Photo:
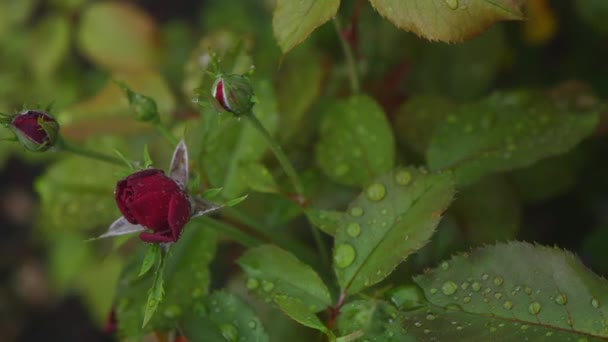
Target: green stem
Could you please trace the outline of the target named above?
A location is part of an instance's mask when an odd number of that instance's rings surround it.
[[[205,226],[213,229],[226,236],[245,247],[254,247],[263,244],[263,242],[257,238],[249,235],[238,229],[230,225],[223,222],[206,217],[203,217],[199,219],[204,222]]]
[[[255,116],[252,111],[250,111],[243,115],[262,135],[264,138],[285,172],[290,179],[298,195],[301,199],[305,199],[303,188],[295,170],[279,144],[274,139]],[[316,228],[311,226],[312,234],[317,248],[323,261],[327,264],[330,262],[329,255],[323,242],[320,232]]]
[[[335,29],[340,40],[343,51],[345,55],[349,70],[349,77],[350,81],[351,91],[356,94],[360,92],[360,87],[357,66],[352,49],[350,45],[344,38],[341,33],[342,29],[338,18],[334,17],[333,21]]]
[[[168,142],[174,146],[177,146],[178,142],[179,142],[177,138],[164,126],[160,123],[156,123],[155,125],[157,129],[164,137]]]
[[[90,150],[86,148],[70,143],[65,140],[60,138],[58,141],[56,146],[63,151],[68,152],[85,157],[117,165],[124,166],[124,162],[120,159],[112,156],[107,155],[103,153]]]
[[[295,170],[279,144],[274,139],[259,120],[255,116],[250,110],[249,112],[243,115],[255,128],[264,138],[277,159],[290,180],[298,196],[305,199],[303,188]]]

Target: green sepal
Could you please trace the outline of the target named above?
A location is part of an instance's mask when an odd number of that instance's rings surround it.
[[[157,105],[155,100],[150,97],[133,91],[127,84],[121,81],[114,81],[115,83],[126,95],[130,105],[135,113],[135,117],[138,121],[147,122],[151,122],[156,123],[160,121],[160,119]]]

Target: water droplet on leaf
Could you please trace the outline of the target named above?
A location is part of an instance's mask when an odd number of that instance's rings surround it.
[[[403,170],[399,170],[395,175],[395,182],[399,185],[405,186],[409,184],[411,180],[411,174],[407,171]]]
[[[533,302],[529,305],[528,309],[531,314],[536,315],[541,311],[541,304],[537,302]]]
[[[386,188],[383,184],[377,183],[375,183],[371,185],[366,189],[366,195],[369,200],[374,201],[379,201],[383,199],[385,197],[386,193]]]
[[[254,290],[254,289],[258,288],[259,284],[259,282],[257,279],[253,278],[249,278],[246,283],[246,287],[250,290]]]
[[[555,300],[556,303],[560,305],[565,305],[567,302],[567,296],[565,294],[561,293],[557,295],[554,300]]]
[[[352,237],[357,237],[359,236],[361,232],[361,228],[359,224],[355,222],[351,223],[347,226],[347,234],[351,236]]]
[[[459,5],[458,0],[445,0],[445,2],[448,6],[450,9],[455,10],[457,9]]]
[[[350,209],[350,214],[355,217],[358,217],[363,215],[363,209],[360,207],[354,207]]]
[[[265,292],[269,292],[273,290],[275,285],[274,284],[274,283],[264,280],[262,282],[262,288]]]
[[[600,307],[600,303],[596,298],[592,298],[591,303],[591,304],[594,308],[598,308]]]
[[[456,292],[458,288],[457,284],[452,281],[448,281],[443,284],[441,289],[442,289],[443,294],[447,295],[451,295],[455,293]]]
[[[503,307],[508,310],[511,310],[513,307],[513,303],[510,301],[506,301],[503,303]]]

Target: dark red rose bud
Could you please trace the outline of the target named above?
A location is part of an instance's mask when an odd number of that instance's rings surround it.
[[[15,134],[20,143],[27,149],[31,151],[38,152],[46,151],[55,144],[58,135],[59,125],[53,117],[41,111],[27,110],[12,117],[9,127]]]
[[[253,89],[249,80],[247,77],[240,75],[232,74],[230,75],[220,75],[216,80],[212,89],[212,95],[217,102],[223,109],[236,115],[241,115],[250,111],[253,105]]]
[[[118,182],[115,191],[115,196],[118,207],[127,221],[133,224],[138,224],[154,231],[140,233],[140,239],[145,242],[158,243],[176,242],[185,224],[189,221],[191,214],[191,204],[188,196],[173,179],[164,175],[163,171],[155,169],[149,169],[137,172]]]

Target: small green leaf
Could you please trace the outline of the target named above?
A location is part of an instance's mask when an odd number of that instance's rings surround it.
[[[142,263],[140,271],[137,277],[141,277],[146,274],[150,271],[154,265],[161,255],[160,252],[160,248],[158,244],[152,244],[148,246],[148,247]]]
[[[193,312],[188,314],[184,319],[183,327],[184,335],[191,341],[216,341],[212,337],[217,336],[217,341],[240,341],[263,342],[268,341],[269,339],[260,320],[246,302],[235,295],[224,291],[217,291],[204,298],[203,301],[195,304]]]
[[[143,154],[144,162],[144,168],[149,168],[154,164],[150,154],[148,145],[146,144],[144,147],[144,156]]]
[[[337,211],[331,211],[323,210],[312,208],[307,208],[305,212],[306,215],[311,224],[322,231],[332,236],[334,236],[338,228],[342,223],[346,215],[345,213]]]
[[[373,300],[357,300],[344,305],[337,320],[336,325],[337,329],[340,334],[350,334],[362,332],[364,339],[381,342],[397,341],[412,342],[417,341],[411,336],[407,335],[400,325],[397,319],[398,310],[387,301]]]
[[[286,53],[306,39],[315,29],[329,20],[336,15],[340,2],[339,0],[306,0],[300,1],[282,0],[278,0],[276,6],[273,17],[273,26],[274,34],[283,53]]]
[[[151,287],[148,293],[148,297],[145,306],[142,328],[144,328],[148,323],[153,316],[163,299],[165,294],[164,285],[164,271],[166,266],[165,261],[166,256],[164,252],[159,254],[160,258],[159,265],[155,273],[153,282]],[[144,261],[145,264],[145,258]]]
[[[221,193],[223,189],[222,187],[217,187],[219,188],[212,188],[205,190],[203,194],[202,195],[203,198],[208,199],[212,199],[216,197]]]
[[[303,325],[320,331],[334,339],[333,334],[320,320],[310,308],[304,303],[300,299],[283,295],[276,295],[274,300],[281,310],[294,320]]]
[[[379,282],[391,273],[397,265],[407,258],[410,254],[422,248],[433,234],[443,212],[451,202],[454,195],[453,179],[450,173],[436,174],[428,174],[412,168],[405,168],[391,171],[376,179],[366,188],[362,194],[349,205],[348,216],[336,232],[334,251],[334,267],[340,287],[351,295]]]
[[[263,297],[272,299],[278,296],[284,296],[301,301],[310,311],[315,312],[323,310],[331,304],[329,290],[315,271],[308,265],[303,263],[290,253],[273,245],[263,245],[249,250],[238,260],[238,264],[242,267],[249,278],[247,282],[247,288]]]
[[[387,119],[381,108],[374,100],[367,96],[361,95],[334,102],[325,110],[320,129],[320,139],[316,146],[316,159],[319,166],[328,177],[341,184],[356,186],[364,185],[376,176],[391,169],[394,164],[394,137]]]
[[[465,40],[482,32],[497,21],[508,20],[520,20],[524,18],[520,8],[524,0],[478,0],[474,1],[456,0],[370,0],[371,5],[383,16],[400,28],[414,33],[422,37],[433,41],[458,42]]]
[[[453,111],[437,129],[426,155],[428,164],[432,170],[454,169],[457,181],[461,185],[471,184],[484,175],[490,173],[515,169],[528,166],[541,159],[566,152],[574,147],[584,138],[592,133],[598,122],[598,106],[577,110],[537,92],[529,91],[512,91],[496,93],[476,103],[464,105]]]
[[[544,247],[521,242],[513,242],[477,249],[471,253],[454,257],[437,268],[415,278],[415,282],[422,287],[429,304],[418,310],[403,313],[404,328],[417,338],[444,340],[462,339],[479,340],[500,338],[505,341],[540,340],[561,341],[574,340],[604,341],[608,336],[608,322],[604,319],[608,314],[608,282],[590,271],[572,254],[556,248]]]
[[[247,194],[240,197],[232,199],[223,204],[225,205],[224,206],[232,207],[237,205],[244,201],[248,196]]]
[[[247,163],[241,166],[239,171],[244,182],[251,190],[259,192],[268,193],[275,193],[279,192],[278,186],[272,175],[268,169],[262,163],[256,162],[250,162],[252,163]]]

